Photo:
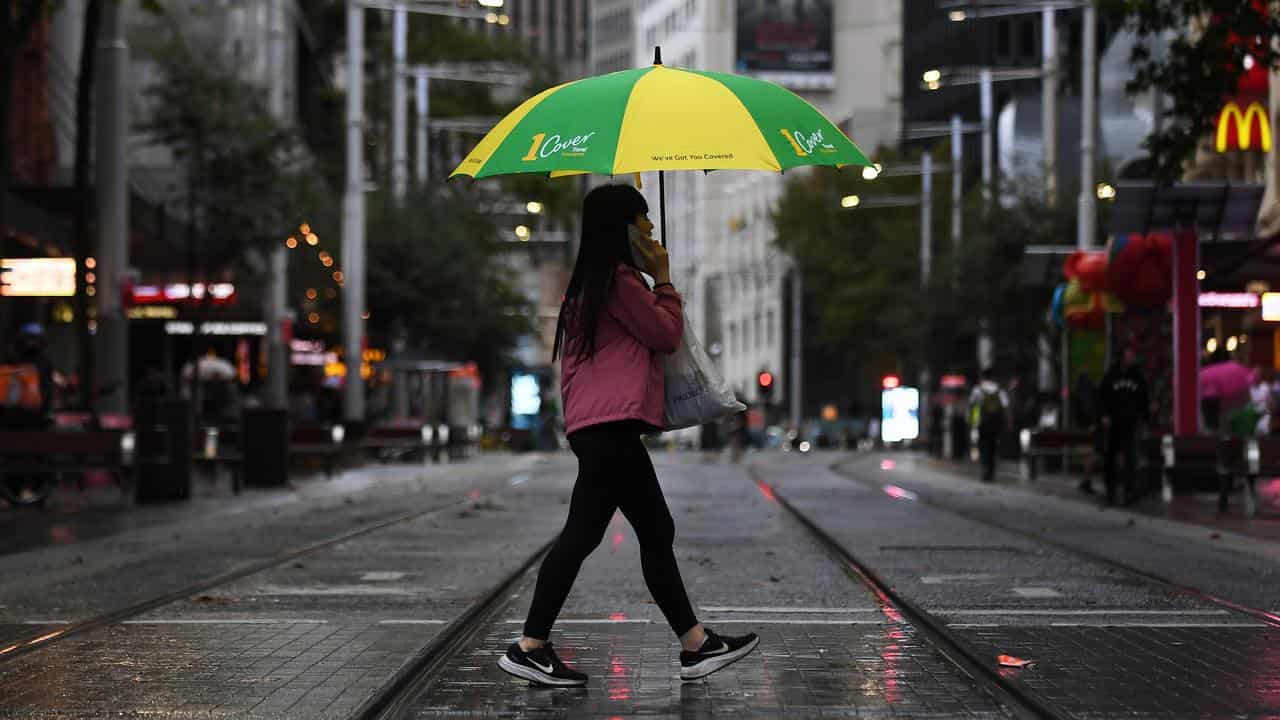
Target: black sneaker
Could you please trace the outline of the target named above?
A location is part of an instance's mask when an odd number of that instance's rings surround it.
[[[513,643],[497,663],[501,669],[511,675],[539,685],[555,687],[580,687],[586,684],[588,676],[568,668],[556,655],[551,643],[526,652],[521,649],[518,643]]]
[[[701,648],[694,652],[684,651],[680,652],[681,672],[681,680],[696,680],[707,676],[735,662],[753,651],[759,643],[759,637],[753,633],[736,637],[722,637],[707,628],[706,638]]]

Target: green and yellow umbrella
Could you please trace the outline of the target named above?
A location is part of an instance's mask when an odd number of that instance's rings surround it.
[[[553,176],[587,173],[614,175],[673,170],[762,170],[779,172],[804,165],[842,166],[872,164],[853,142],[806,100],[773,83],[735,75],[664,67],[657,52],[653,66],[583,79],[550,88],[532,97],[508,114],[484,137],[451,175],[478,178],[520,173],[544,173]]]

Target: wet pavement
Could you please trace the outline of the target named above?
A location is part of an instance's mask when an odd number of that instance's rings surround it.
[[[1125,511],[1143,517],[1164,519],[1220,531],[1225,531],[1280,544],[1280,478],[1258,478],[1255,484],[1256,498],[1256,515],[1246,515],[1242,493],[1238,490],[1230,495],[1227,512],[1219,511],[1217,493],[1178,494],[1168,503],[1162,499],[1159,487],[1148,488],[1136,501],[1125,507]],[[1097,472],[1091,474],[1092,495],[1079,489],[1083,474],[1075,470],[1067,475],[1060,472],[1039,474],[1035,480],[1024,479],[1017,461],[1000,461],[994,481],[995,486],[1011,487],[1100,507],[1104,500],[1104,484]],[[968,478],[975,483],[979,482],[980,471],[976,463],[929,458],[923,465],[938,473]]]
[[[291,547],[389,511],[400,514],[417,506],[440,508],[108,625],[68,637],[12,658],[0,657],[0,717],[98,717],[108,713],[172,717],[347,717],[455,616],[557,532],[551,509],[559,508],[572,476],[562,458],[544,465],[479,467],[435,480],[435,487],[405,495],[392,488],[370,488],[371,498],[330,508],[322,503],[288,520],[238,528],[245,545]],[[139,554],[116,566],[109,555],[92,559],[97,571],[62,581],[69,597],[40,602],[34,588],[5,587],[4,631],[27,634],[54,625],[38,625],[53,612],[73,621],[110,608],[116,603],[169,589],[215,567],[260,557],[259,553],[234,550],[194,531],[180,553]],[[526,522],[514,523],[517,510],[543,509]],[[26,553],[4,558],[13,567],[39,553]],[[442,505],[444,497],[463,501]]]
[[[1000,484],[984,486],[921,457],[904,454],[749,454],[741,465],[708,460],[698,453],[654,454],[677,528],[676,555],[700,620],[722,633],[758,632],[760,651],[701,682],[679,681],[677,642],[644,588],[634,534],[619,515],[584,568],[553,635],[561,657],[592,677],[584,690],[545,690],[514,680],[497,669],[495,659],[519,633],[534,574],[526,572],[493,616],[429,677],[402,717],[658,718],[743,717],[1009,717],[989,686],[994,677],[1065,717],[1280,717],[1280,616],[1280,559],[1280,544]],[[103,521],[95,512],[56,516],[78,538],[26,538],[28,550],[1,553],[0,585],[0,718],[146,717],[343,718],[350,716],[452,622],[554,536],[564,518],[575,463],[566,455],[487,458],[441,469],[389,466],[277,492],[249,493],[221,504],[167,506]],[[931,634],[885,603],[775,500],[794,505],[991,673],[971,677],[935,646]],[[4,639],[25,638],[238,568],[253,572],[24,652],[7,654]],[[297,557],[280,554],[364,528],[369,530]],[[1034,661],[1022,670],[996,667],[1001,653]],[[1263,617],[1236,612],[1230,604],[1263,610]]]
[[[774,479],[776,492],[799,507],[899,593],[946,627],[972,654],[1009,681],[1065,717],[1268,717],[1280,714],[1280,629],[1280,547],[1250,538],[1211,538],[1209,532],[1164,521],[1133,521],[1133,515],[998,486],[977,486],[964,477],[945,475],[910,455],[871,455],[838,465],[838,474],[815,460],[805,473],[762,461],[759,472]],[[1234,603],[1271,612],[1273,625],[1154,579],[1158,577],[1212,594]],[[1010,655],[1035,662],[1022,670],[997,667],[998,655]]]
[[[852,576],[754,483],[740,465],[701,464],[694,455],[658,454],[655,462],[677,526],[676,555],[700,621],[723,634],[759,633],[760,650],[701,682],[684,683],[679,679],[678,642],[644,589],[635,537],[621,515],[616,515],[601,547],[587,560],[551,638],[563,660],[591,676],[587,688],[569,691],[540,689],[506,675],[495,666],[498,655],[518,636],[532,583],[528,582],[498,620],[430,685],[404,717],[656,718],[751,717],[1006,717],[1002,708],[920,637],[920,633]]]

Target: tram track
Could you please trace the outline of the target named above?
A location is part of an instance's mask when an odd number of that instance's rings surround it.
[[[763,477],[757,467],[749,466],[747,470],[753,481],[764,495],[775,502],[794,520],[806,529],[813,539],[837,560],[850,575],[868,588],[877,599],[888,618],[908,622],[919,631],[926,641],[956,668],[1008,710],[1014,717],[1056,720],[1071,717],[1054,709],[1017,683],[1004,676],[986,660],[978,656],[948,630],[944,623],[897,592],[871,568],[790,501]]]
[[[355,528],[281,552],[137,601],[50,629],[44,628],[27,636],[13,640],[0,647],[0,664],[66,639],[135,618],[154,610],[281,566],[296,560],[400,524],[434,516],[469,503],[479,503],[515,488],[505,479],[487,484],[486,489],[472,488],[458,498],[433,503],[426,507],[393,513]]]
[[[1144,581],[1156,584],[1194,599],[1214,605],[1273,627],[1280,628],[1280,616],[1270,611],[1234,601],[1211,592],[1182,583],[1172,579],[1047,536],[1003,523],[933,501],[917,493],[914,502],[938,511],[1030,540],[1083,560],[1110,568]],[[832,464],[828,469],[835,474],[867,487],[879,489],[881,484],[863,479],[845,469],[846,462]]]
[[[420,650],[352,713],[351,720],[388,720],[399,717],[414,700],[431,684],[439,670],[466,648],[512,599],[510,593],[550,549],[555,540],[554,536],[534,552],[526,557],[518,567],[509,573],[447,626]]]

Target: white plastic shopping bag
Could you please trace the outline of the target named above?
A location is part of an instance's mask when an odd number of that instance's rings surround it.
[[[665,392],[664,429],[672,430],[696,426],[716,420],[726,415],[743,411],[747,407],[738,401],[726,381],[709,359],[685,314],[682,341],[674,353],[666,357],[664,362]]]

